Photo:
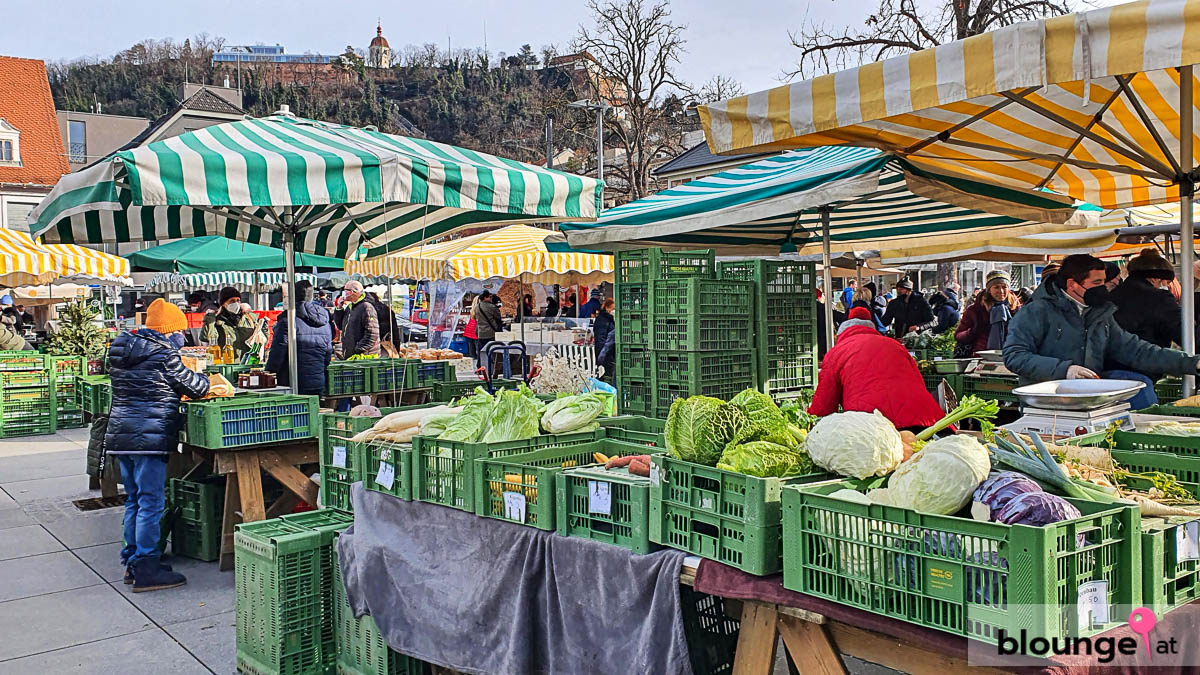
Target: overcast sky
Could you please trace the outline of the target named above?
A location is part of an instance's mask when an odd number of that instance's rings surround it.
[[[444,47],[448,36],[454,48],[483,46],[485,34],[488,51],[513,53],[525,42],[536,48],[555,43],[563,50],[588,16],[583,0],[511,0],[505,3],[483,0],[455,0],[448,2],[343,3],[327,0],[293,0],[285,3],[254,0],[126,0],[118,4],[88,0],[4,0],[4,37],[0,44],[0,54],[48,60],[71,60],[82,57],[106,57],[145,38],[178,40],[203,32],[226,38],[228,44],[282,43],[289,53],[341,53],[347,44],[365,49],[375,32],[377,16],[392,47],[433,42]],[[700,83],[719,73],[735,78],[751,91],[778,85],[781,72],[793,63],[796,49],[789,43],[788,30],[799,28],[806,16],[838,24],[862,22],[866,1],[836,0],[678,0],[672,4],[674,20],[686,25],[687,50],[678,74],[686,81]]]

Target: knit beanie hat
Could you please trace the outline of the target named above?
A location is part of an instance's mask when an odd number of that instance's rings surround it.
[[[240,298],[242,293],[233,287],[225,287],[220,291],[218,304],[223,305],[233,298]]]
[[[594,286],[590,291],[589,298],[598,300],[603,298],[602,292],[599,286]]]
[[[864,307],[855,307],[848,313],[848,319],[867,320],[871,320],[871,315],[869,310]]]
[[[1170,280],[1175,279],[1175,273],[1170,263],[1153,249],[1146,249],[1129,261],[1128,266],[1129,273],[1139,275],[1143,277]]]
[[[161,298],[157,298],[147,307],[145,325],[149,329],[165,335],[186,330],[188,326],[187,320],[183,312],[176,306],[167,302]]]
[[[1000,270],[995,270],[986,275],[985,286],[986,288],[990,288],[994,283],[1003,283],[1007,285],[1011,283],[1011,277],[1007,272]]]
[[[13,306],[13,301],[10,295],[6,294],[0,297],[0,306]]]

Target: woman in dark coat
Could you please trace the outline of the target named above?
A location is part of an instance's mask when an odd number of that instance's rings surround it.
[[[296,325],[297,350],[298,392],[305,395],[319,395],[325,391],[326,369],[331,360],[333,352],[333,337],[330,312],[313,301],[312,283],[298,280],[295,285],[297,318]],[[290,386],[290,372],[288,355],[287,311],[278,315],[265,369],[276,374],[278,385]]]
[[[1002,271],[993,271],[986,277],[986,287],[964,312],[955,334],[956,342],[970,347],[969,357],[981,351],[1003,348],[1007,335],[1009,324],[1013,315],[1021,306],[1019,299],[1009,288],[1009,275]]]
[[[600,309],[596,312],[593,325],[594,347],[598,364],[604,367],[606,377],[613,377],[615,370],[615,350],[610,350],[601,357],[603,348],[610,334],[616,330],[614,317],[612,311],[616,302],[612,298],[604,299]]]
[[[1176,276],[1170,263],[1152,249],[1146,249],[1128,263],[1128,278],[1111,290],[1110,299],[1117,308],[1113,318],[1121,328],[1146,341],[1161,347],[1169,347],[1172,343],[1181,344],[1181,308],[1166,288]],[[1132,370],[1156,378],[1162,373],[1147,372],[1136,364],[1113,363],[1111,369]]]
[[[157,298],[147,309],[145,327],[137,333],[123,333],[114,340],[108,354],[112,391],[112,400],[105,440],[106,453],[118,459],[126,494],[122,559],[127,568],[125,581],[134,585],[134,593],[177,587],[186,583],[185,577],[160,564],[158,544],[165,501],[164,491],[168,454],[176,450],[181,419],[180,406],[181,395],[198,400],[209,392],[209,379],[184,367],[179,352],[188,322],[180,308]]]

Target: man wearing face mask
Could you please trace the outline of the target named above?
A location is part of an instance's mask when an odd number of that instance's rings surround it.
[[[343,358],[348,358],[357,354],[372,354],[378,356],[380,352],[380,331],[378,315],[373,305],[367,300],[361,283],[352,280],[347,282],[343,289],[344,313],[341,338]]]
[[[235,355],[239,358],[248,350],[248,341],[254,333],[256,322],[252,314],[244,312],[239,290],[232,287],[226,287],[221,290],[219,297],[220,310],[214,314],[207,314],[204,319],[202,338],[207,345],[216,344],[223,349],[227,344],[232,346]]]
[[[105,438],[106,453],[118,460],[126,494],[122,562],[126,569],[124,580],[136,592],[160,590],[183,585],[187,579],[160,563],[158,550],[168,455],[176,450],[181,419],[179,414],[181,394],[197,400],[209,392],[209,379],[184,367],[178,350],[183,346],[187,320],[181,309],[159,298],[147,307],[145,327],[136,333],[123,332],[112,343],[107,355],[112,388],[112,403]]]
[[[1134,410],[1147,406],[1153,398],[1153,382],[1140,372],[1176,374],[1196,374],[1199,357],[1155,345],[1124,330],[1113,317],[1118,308],[1110,301],[1105,282],[1104,263],[1091,255],[1077,254],[1064,259],[1052,282],[1039,285],[1028,305],[1014,315],[1003,351],[1005,366],[1020,377],[1022,384],[1052,380],[1106,377],[1117,379],[1136,379],[1147,383],[1147,387],[1129,402]],[[1106,363],[1125,362],[1137,368],[1139,373],[1122,370],[1106,371]]]

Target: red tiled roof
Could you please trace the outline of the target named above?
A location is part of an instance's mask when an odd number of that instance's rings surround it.
[[[0,167],[0,183],[29,183],[51,186],[57,183],[60,177],[70,171],[58,125],[44,62],[39,60],[0,56],[0,116],[20,132],[20,153],[23,167]]]

